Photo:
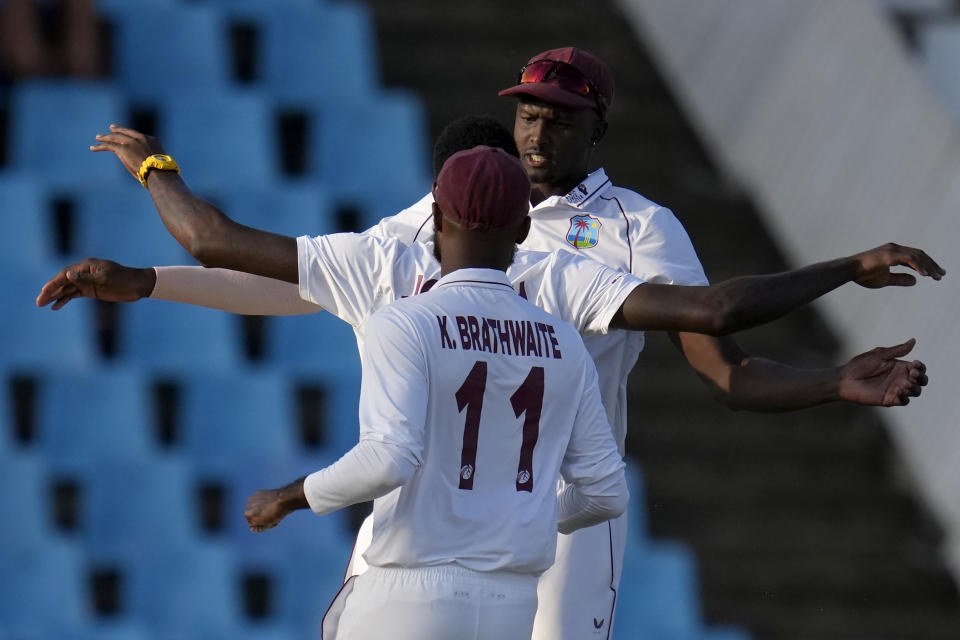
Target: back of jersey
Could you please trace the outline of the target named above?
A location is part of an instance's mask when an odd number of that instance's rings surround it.
[[[518,297],[502,272],[467,268],[444,277],[430,292],[392,304],[373,317],[368,325],[363,389],[361,396],[361,438],[371,438],[412,451],[421,464],[411,481],[375,502],[373,542],[364,557],[373,565],[425,566],[452,562],[477,570],[540,573],[553,563],[557,528],[556,481],[560,471],[573,482],[621,464],[597,391],[595,370],[576,330]]]

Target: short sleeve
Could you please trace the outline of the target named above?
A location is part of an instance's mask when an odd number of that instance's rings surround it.
[[[377,302],[385,290],[392,287],[392,272],[404,246],[394,241],[385,241],[364,234],[342,233],[314,237],[302,236],[297,238],[300,297],[319,306],[355,327],[361,324],[376,310]]]
[[[709,284],[702,266],[687,232],[672,212],[668,208],[660,207],[642,222],[631,241],[633,264],[633,273],[645,281],[657,284],[702,285]]]
[[[359,421],[361,440],[372,440],[402,448],[410,452],[422,463],[429,393],[426,360],[421,341],[412,322],[394,306],[382,309],[368,320],[363,357],[365,364],[362,374]]]
[[[631,274],[611,268],[597,261],[566,251],[559,251],[550,256],[537,297],[537,305],[558,316],[574,326],[582,334],[608,333],[610,323],[631,291],[637,286],[643,284],[643,280]]]

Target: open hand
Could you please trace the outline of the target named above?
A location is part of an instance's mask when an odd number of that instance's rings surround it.
[[[89,258],[63,269],[44,285],[36,300],[37,306],[44,306],[53,302],[52,310],[59,310],[74,298],[83,297],[113,302],[132,302],[151,295],[156,282],[156,272],[151,268],[142,269],[127,267],[111,261],[94,258]]]
[[[892,266],[907,266],[921,275],[940,280],[945,274],[945,270],[940,266],[922,250],[890,243],[853,256],[859,267],[854,281],[866,288],[879,288],[889,286],[913,286],[916,282],[916,277],[911,274],[890,272]]]
[[[290,511],[285,505],[282,490],[260,490],[249,496],[244,514],[251,531],[260,532],[276,527]]]
[[[90,151],[113,151],[128,171],[139,181],[138,174],[143,161],[151,155],[164,153],[163,147],[157,138],[111,123],[109,133],[96,135],[97,144],[91,146]]]
[[[908,404],[911,397],[916,397],[920,395],[922,387],[928,383],[925,364],[916,360],[909,362],[897,359],[911,352],[915,344],[915,340],[911,339],[906,342],[892,347],[879,347],[855,357],[841,368],[840,394],[842,399],[866,405],[889,406],[902,406]]]

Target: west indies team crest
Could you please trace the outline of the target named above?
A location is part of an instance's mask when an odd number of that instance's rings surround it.
[[[588,215],[579,215],[570,218],[570,226],[566,236],[567,242],[577,249],[585,249],[594,247],[598,244],[599,238],[599,234],[602,224],[598,218]]]

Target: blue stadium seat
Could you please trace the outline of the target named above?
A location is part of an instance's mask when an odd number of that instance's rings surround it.
[[[341,510],[320,517],[306,510],[287,516],[281,525],[267,532],[255,533],[250,531],[244,515],[247,499],[257,490],[283,486],[335,462],[336,456],[319,454],[315,455],[301,455],[280,460],[259,460],[235,467],[227,483],[226,524],[227,535],[246,565],[263,567],[266,571],[272,571],[292,556],[307,564],[317,561],[323,565],[332,556],[337,559],[334,573],[341,577],[354,542],[353,533],[350,529],[346,510]]]
[[[28,264],[45,264],[57,257],[54,250],[55,238],[47,192],[33,177],[26,173],[22,174],[9,172],[0,174],[0,209],[3,213],[4,232],[0,236],[0,260],[5,264],[17,265]]]
[[[229,217],[241,224],[289,236],[316,235],[337,231],[330,194],[323,187],[313,184],[288,184],[257,187],[237,185],[225,190],[217,200]]]
[[[113,183],[129,178],[122,166],[111,153],[93,155],[88,147],[96,142],[94,135],[107,131],[110,124],[124,121],[127,115],[126,104],[119,92],[113,86],[86,82],[61,80],[57,81],[32,81],[18,85],[12,92],[10,132],[10,163],[13,168],[33,172],[40,177],[45,185],[56,188],[71,188],[92,182]]]
[[[23,265],[15,269],[0,270],[0,288],[4,293],[4,312],[0,317],[0,365],[8,369],[17,368],[30,369],[50,367],[69,368],[83,368],[95,362],[94,347],[94,334],[91,322],[92,309],[89,301],[75,301],[61,311],[53,312],[48,308],[36,308],[35,301],[43,284],[60,270],[61,265],[52,264],[48,266]]]
[[[126,368],[102,368],[79,373],[53,372],[44,375],[40,382],[36,425],[41,450],[58,469],[70,468],[74,464],[83,464],[89,460],[120,460],[135,461],[149,455],[154,449],[152,410],[148,381],[139,371]]]
[[[701,631],[695,560],[691,552],[678,544],[660,543],[646,548],[628,544],[617,602],[614,639],[631,640],[635,638],[656,638],[660,640],[694,640]]]
[[[429,174],[425,121],[422,105],[414,95],[399,90],[382,91],[368,100],[328,104],[313,111],[314,121],[311,130],[311,170],[314,176],[346,192],[373,188],[371,176],[376,176],[376,184],[394,187],[405,187],[416,192],[418,198],[428,191],[432,181]],[[395,208],[394,212],[411,203],[412,199]]]
[[[129,566],[126,595],[130,613],[147,627],[156,638],[192,638],[211,637],[223,630],[242,626],[242,611],[238,576],[233,554],[223,545],[207,540],[181,549],[151,550]]]
[[[275,372],[257,371],[223,372],[189,376],[183,392],[181,418],[183,448],[200,469],[216,473],[228,472],[238,464],[248,461],[258,463],[275,459],[283,460],[293,457],[297,450],[293,388],[286,377]]]
[[[177,640],[297,640],[310,637],[319,637],[318,634],[305,635],[297,633],[283,625],[278,625],[258,621],[241,626],[223,629],[208,635],[199,636],[188,638],[182,638]]]
[[[17,453],[15,442],[15,425],[14,404],[8,382],[4,376],[0,376],[0,463],[8,457]]]
[[[109,259],[131,266],[147,266],[196,263],[193,259],[166,230],[147,191],[130,177],[123,183],[109,189],[83,189],[76,192],[77,200],[75,234],[73,251],[77,259],[93,256]]]
[[[227,28],[219,12],[213,7],[181,2],[152,2],[118,3],[110,13],[115,23],[114,66],[120,85],[137,103],[154,103],[195,89],[216,89],[226,87],[230,81],[229,44]]]
[[[62,637],[56,630],[80,627],[89,615],[85,597],[85,569],[82,556],[76,547],[58,539],[48,537],[31,541],[25,545],[4,544],[0,546],[0,606],[0,619],[3,631],[9,632],[15,637],[57,638]]]
[[[98,621],[87,624],[78,629],[71,630],[58,637],[64,640],[153,640],[153,637],[144,626],[136,622],[107,620],[108,621]]]
[[[282,103],[304,107],[336,101],[347,102],[372,95],[378,83],[376,42],[370,10],[358,2],[321,3],[304,0],[280,2],[259,2],[255,0],[223,1],[223,7],[234,20],[250,20],[260,27],[260,44],[259,75],[264,87]]]
[[[277,594],[276,601],[278,618],[283,621],[300,630],[300,637],[319,637],[322,620],[327,608],[342,587],[343,578],[352,547],[333,549],[318,548],[309,558],[299,558],[292,554],[288,555],[285,562],[276,565],[275,581]]]
[[[238,185],[272,185],[279,181],[279,150],[274,134],[272,105],[265,97],[250,91],[201,91],[169,94],[161,103],[160,128],[166,150],[177,159],[186,181],[201,193],[225,186],[232,189]]]
[[[312,375],[331,375],[346,371],[359,375],[360,363],[356,338],[350,325],[326,311],[306,315],[271,318],[267,326],[266,348],[269,358],[276,364],[294,372]]]
[[[0,513],[4,514],[5,522],[0,547],[11,545],[27,546],[31,541],[45,540],[52,531],[50,522],[47,467],[40,458],[26,453],[10,453],[0,457]]]
[[[200,537],[201,529],[192,472],[185,462],[175,457],[145,456],[136,460],[110,462],[90,465],[80,475],[82,513],[80,525],[86,550],[93,559],[127,563],[143,555],[147,548],[150,554],[189,547]]]
[[[141,366],[150,371],[176,374],[188,371],[227,370],[242,366],[243,362],[239,319],[224,312],[164,301],[146,300],[121,307],[118,355],[125,362]]]
[[[626,461],[626,477],[630,494],[630,498],[628,510],[628,545],[639,545],[650,544],[645,486],[643,473],[638,462],[628,457]]]

